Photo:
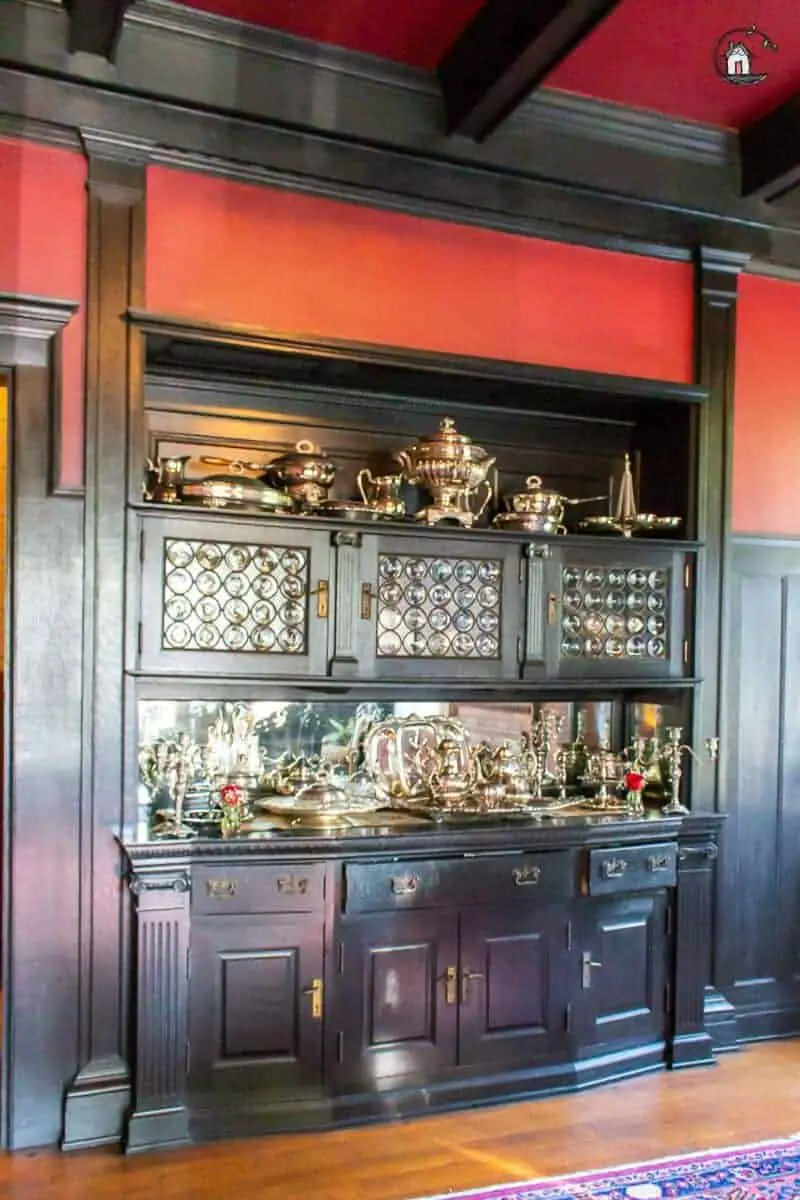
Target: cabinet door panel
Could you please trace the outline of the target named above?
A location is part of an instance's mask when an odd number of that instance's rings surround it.
[[[613,677],[623,679],[655,679],[692,673],[690,647],[684,644],[690,580],[689,555],[652,544],[621,545],[615,542],[613,548],[560,547],[556,553],[559,575],[555,597],[548,611],[557,632],[557,668],[560,678]]]
[[[666,927],[667,899],[664,892],[644,896],[592,901],[586,910],[587,924],[580,942],[583,957],[581,963],[581,985],[585,1001],[587,1022],[584,1033],[589,1042],[603,1042],[663,1036],[666,1030],[666,969],[668,942]]]
[[[189,1047],[189,1088],[194,1092],[277,1088],[290,1090],[321,1081],[322,1056],[322,1011],[314,1006],[314,981],[323,979],[323,933],[320,918],[309,913],[288,917],[219,917],[195,920],[192,926]]]
[[[408,912],[353,920],[342,927],[340,941],[339,1011],[337,1015],[338,1076],[345,1081],[366,1082],[441,1068],[455,1063],[457,1022],[457,917],[450,915]]]
[[[568,923],[566,912],[526,905],[522,911],[503,909],[483,909],[462,918],[461,967],[461,995],[459,1057],[461,1063],[513,1064],[521,1067],[565,1045],[567,1022],[564,969],[564,954],[567,944]]]
[[[246,522],[150,517],[141,519],[141,586],[138,645],[130,651],[136,669],[175,673],[288,676],[325,674],[330,600],[330,546],[327,534],[276,528],[266,533],[264,526]]]
[[[475,536],[459,543],[432,537],[414,540],[404,537],[378,536],[372,588],[374,603],[371,607],[372,669],[376,677],[399,679],[492,679],[515,678],[519,675],[522,585],[520,547]]]

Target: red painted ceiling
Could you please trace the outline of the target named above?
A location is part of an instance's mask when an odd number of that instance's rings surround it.
[[[651,0],[624,0],[547,80],[550,87],[721,126],[739,127],[762,115],[800,89],[800,4],[791,0]],[[189,6],[431,70],[484,0],[180,0]],[[742,42],[752,54],[751,73],[767,73],[759,83],[733,84],[720,76],[724,50],[731,41]],[[764,47],[762,33],[778,46],[777,51]],[[746,32],[756,24],[758,33]]]

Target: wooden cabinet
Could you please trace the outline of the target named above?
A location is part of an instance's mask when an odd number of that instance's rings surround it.
[[[138,624],[135,643],[129,646],[129,661],[134,669],[173,675],[303,677],[324,675],[327,671],[328,627],[331,603],[331,554],[329,533],[274,526],[268,530],[253,521],[142,516],[139,530],[141,569]]]
[[[440,533],[417,533],[414,538],[398,534],[364,534],[354,546],[352,535],[337,535],[337,645],[332,656],[333,673],[394,680],[494,680],[518,678],[523,590],[521,545],[478,534],[450,539]],[[338,643],[354,647],[347,653]]]
[[[324,990],[323,923],[318,913],[296,913],[200,917],[192,922],[190,957],[188,1050],[188,1091],[202,1104],[222,1102],[224,1096],[268,1099],[274,1093],[287,1098],[322,1082]]]
[[[586,822],[587,845],[569,828],[510,829],[492,846],[474,842],[467,851],[458,832],[436,833],[436,853],[399,856],[385,844],[379,852],[320,837],[312,854],[243,842],[202,849],[194,861],[191,847],[164,854],[164,845],[128,851],[138,863],[131,885],[137,908],[139,955],[136,1024],[139,1069],[130,1144],[154,1145],[174,1135],[174,1114],[199,1137],[216,1133],[330,1125],[367,1116],[417,1112],[506,1095],[533,1094],[665,1065],[710,1060],[702,1013],[709,968],[698,935],[712,882],[698,894],[693,866],[684,896],[677,835],[680,819],[650,821],[653,836],[645,842],[639,823],[621,822],[607,842]],[[687,837],[692,853],[715,854],[717,818],[701,818]],[[673,913],[681,916],[673,936]]]
[[[646,541],[630,544],[615,540],[610,545],[566,544],[557,548],[548,562],[547,647],[552,672],[563,680],[610,677],[630,679],[678,677],[691,674],[692,650],[688,633],[694,560],[691,554]]]
[[[580,955],[572,964],[573,977],[570,988],[580,999],[574,1010],[576,1035],[581,1047],[660,1040],[666,1038],[669,1001],[666,984],[670,941],[668,921],[669,911],[667,892],[661,892],[588,900],[581,905],[575,936]]]
[[[459,1062],[502,1069],[517,1069],[565,1051],[569,1029],[567,959],[570,942],[568,910],[564,907],[542,907],[528,902],[512,912],[506,908],[480,907],[462,918],[460,958]]]
[[[356,918],[340,928],[338,947],[337,1003],[335,1015],[336,1077],[341,1083],[369,1087],[393,1077],[434,1074],[456,1062],[458,1022],[458,919],[452,912],[420,911],[379,914]]]

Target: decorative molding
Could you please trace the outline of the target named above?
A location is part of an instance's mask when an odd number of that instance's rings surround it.
[[[739,139],[733,131],[597,99],[551,89],[543,88],[522,105],[509,120],[507,124],[527,129],[534,127],[552,130],[563,135],[583,136],[600,143],[631,147],[650,156],[668,156],[719,167],[739,167]]]
[[[587,390],[627,397],[651,397],[701,404],[708,398],[707,389],[701,386],[533,364],[384,346],[336,339],[309,339],[252,327],[191,321],[138,309],[129,308],[128,320],[144,333],[188,340],[296,355],[306,353],[316,358],[427,371],[434,375],[467,375],[474,378],[558,386],[565,389]]]
[[[48,121],[29,120],[10,113],[0,112],[0,137],[20,139],[37,143],[80,152],[82,147],[78,132]]]
[[[800,283],[800,266],[790,266],[771,262],[758,258],[751,258],[743,271],[748,274],[760,275],[788,282]]]
[[[31,296],[0,293],[0,361],[9,366],[30,366],[45,367],[50,364],[52,352],[51,342],[69,322],[78,310],[80,304],[75,301],[64,301]]]
[[[182,871],[176,875],[147,875],[133,874],[129,880],[129,889],[134,896],[138,897],[146,893],[159,892],[169,892],[182,893],[191,891],[190,879],[187,871]]]
[[[666,172],[640,169],[632,174],[617,162],[619,185],[613,192],[605,186],[602,164],[606,161],[593,142],[578,139],[580,151],[552,131],[533,143],[528,136],[505,138],[490,160],[484,147],[474,147],[466,140],[419,142],[411,132],[406,147],[378,146],[372,141],[288,127],[154,100],[93,83],[0,68],[0,108],[21,118],[79,128],[91,110],[93,126],[110,136],[156,143],[150,161],[232,174],[277,186],[434,218],[509,230],[529,235],[613,249],[673,257],[700,243],[731,245],[763,258],[770,257],[778,234],[782,261],[800,266],[800,227],[786,228],[784,213],[730,199],[724,185],[696,192],[698,165],[693,165],[684,189],[677,166]],[[563,173],[596,174],[597,184],[534,175],[530,163],[552,162],[555,155]],[[669,194],[665,199],[651,194],[655,177]]]
[[[88,127],[82,127],[78,130],[80,142],[87,159],[126,164],[139,167],[144,166],[151,160],[154,144],[152,140],[133,136],[128,136]]]

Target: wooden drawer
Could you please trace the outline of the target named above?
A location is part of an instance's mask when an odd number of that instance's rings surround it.
[[[678,848],[676,843],[658,843],[653,844],[590,850],[586,887],[587,894],[598,895],[657,889],[676,886]]]
[[[345,869],[344,911],[350,913],[444,906],[505,903],[514,900],[552,900],[569,899],[577,892],[577,859],[571,851],[444,860],[346,864]]]
[[[217,866],[194,867],[192,874],[192,911],[203,915],[315,911],[323,906],[324,897],[325,863],[261,864],[229,866],[221,863]]]

